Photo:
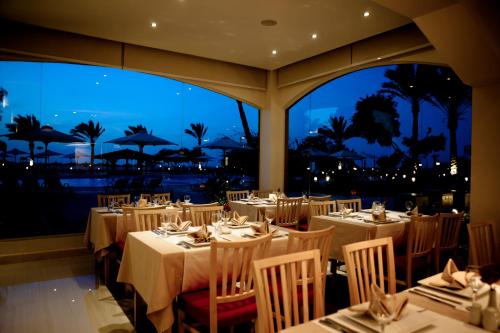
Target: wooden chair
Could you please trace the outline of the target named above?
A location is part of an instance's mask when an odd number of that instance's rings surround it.
[[[140,208],[132,209],[132,211],[134,230],[132,231],[139,231],[152,230],[156,229],[160,227],[162,222],[169,222],[171,214],[165,209],[165,206],[157,206],[159,207],[144,208]]]
[[[490,223],[480,223],[468,224],[467,227],[469,236],[470,256],[469,264],[480,266],[498,262],[498,254],[496,254],[496,246],[494,236],[494,228],[493,223],[489,222]]]
[[[439,218],[436,238],[434,259],[435,263],[435,269],[436,273],[441,272],[441,257],[442,253],[450,253],[454,256],[456,252],[458,245],[460,233],[460,229],[463,221],[463,213],[454,214],[452,213],[440,213]]]
[[[335,225],[325,229],[305,232],[293,231],[289,231],[287,246],[287,253],[293,253],[303,251],[316,249],[320,250],[321,264],[321,269],[323,281],[323,285],[326,286],[326,276],[328,264],[331,245],[335,229]]]
[[[274,219],[276,226],[289,227],[293,227],[298,228],[299,220],[301,211],[301,207],[303,199],[301,198],[289,198],[285,199],[278,199],[277,201],[276,214]]]
[[[140,199],[144,199],[148,201],[146,202],[152,202],[152,195],[150,194],[141,193],[140,195]]]
[[[130,194],[115,194],[111,195],[99,194],[97,195],[98,207],[108,207],[110,203],[114,201],[115,202],[121,204],[130,204]]]
[[[181,217],[183,221],[191,220],[190,219],[190,208],[193,207],[202,207],[217,206],[219,205],[216,201],[215,203],[203,204],[187,204],[181,203],[182,212]]]
[[[160,202],[167,202],[171,201],[171,193],[169,192],[165,192],[167,193],[156,193],[152,194],[152,198],[153,200],[157,200]]]
[[[336,201],[331,200],[325,201],[310,201],[308,207],[309,207],[308,222],[309,223],[312,216],[317,216],[324,215],[328,216],[329,213],[337,211],[336,205]]]
[[[342,247],[348,278],[349,296],[351,305],[363,303],[370,300],[370,287],[373,282],[385,292],[386,289],[390,294],[396,293],[396,280],[394,254],[392,237],[386,237],[377,239],[359,242],[346,245]],[[384,284],[387,279],[387,288]]]
[[[268,253],[272,236],[269,234],[259,238],[237,242],[212,241],[210,251],[210,262],[209,289],[201,290],[182,294],[178,297],[179,311],[179,331],[183,332],[186,327],[191,328],[184,322],[187,315],[202,325],[210,327],[210,332],[216,333],[219,327],[233,326],[251,321],[257,317],[256,305],[254,295],[254,277],[252,273],[252,263],[257,259],[264,258]]]
[[[272,190],[253,190],[252,193],[255,196],[259,198],[269,198],[269,194],[274,193],[274,191]]]
[[[226,191],[226,196],[228,201],[237,201],[239,200],[248,198],[249,194],[249,191],[247,190],[244,190],[240,191]]]
[[[362,206],[361,199],[357,198],[359,199],[338,200],[336,201],[337,203],[337,209],[339,209],[343,206],[342,205],[346,208],[354,210],[352,211],[354,212],[358,212],[362,210]]]
[[[223,209],[223,206],[215,205],[217,206],[211,205],[192,205],[189,207],[190,213],[190,219],[192,223],[191,226],[200,226],[204,224],[208,225],[212,223],[216,217],[217,213],[222,213]]]
[[[254,261],[253,268],[258,316],[259,333],[268,333],[278,331],[323,316],[324,312],[323,286],[321,275],[320,251],[318,249],[272,257]],[[312,304],[308,296],[312,289]],[[312,311],[310,311],[310,305],[312,305]]]
[[[436,231],[439,217],[437,214],[433,216],[424,216],[412,217],[409,226],[406,254],[402,256],[397,256],[395,260],[398,273],[399,272],[405,272],[405,280],[397,280],[396,283],[404,285],[408,288],[412,287],[412,279],[415,268],[419,268],[419,271],[426,270],[428,274],[433,252],[433,246],[436,239]]]
[[[309,196],[309,201],[329,201],[331,200],[331,196],[330,195],[326,195],[324,196]]]

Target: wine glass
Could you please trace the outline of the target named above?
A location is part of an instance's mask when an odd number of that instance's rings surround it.
[[[373,299],[370,301],[369,310],[368,310],[372,317],[377,321],[380,326],[380,332],[383,333],[385,332],[385,327],[391,323],[395,316],[395,312],[396,296],[389,294],[382,298]]]
[[[481,275],[478,266],[471,265],[466,267],[465,278],[467,284],[471,289],[473,294],[472,297],[472,303],[473,305],[476,301],[476,296],[479,289],[483,286],[483,282],[481,280]]]
[[[412,210],[414,206],[413,201],[409,200],[407,201],[405,201],[405,207],[407,212],[408,212]]]
[[[274,211],[269,209],[266,209],[264,215],[265,219],[269,226],[270,225],[271,225],[274,218]]]
[[[344,219],[346,214],[346,209],[347,209],[346,205],[342,204],[339,204],[338,207],[339,212],[342,219]]]
[[[184,194],[184,202],[185,204],[189,204],[191,199],[190,195],[186,194],[185,196]]]

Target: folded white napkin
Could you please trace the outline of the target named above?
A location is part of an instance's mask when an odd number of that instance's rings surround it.
[[[231,223],[234,225],[236,225],[240,226],[246,223],[248,219],[248,216],[241,216],[236,212],[234,212],[234,215],[232,219],[231,218]]]
[[[465,278],[465,271],[459,271],[456,265],[452,259],[449,259],[442,273],[433,277],[428,283],[432,285],[438,287],[444,287],[452,289],[464,289],[467,285]]]
[[[187,231],[192,222],[190,221],[182,221],[182,219],[178,216],[176,216],[176,218],[175,222],[171,222],[167,224],[167,229],[171,231],[177,231],[175,232],[181,231]]]

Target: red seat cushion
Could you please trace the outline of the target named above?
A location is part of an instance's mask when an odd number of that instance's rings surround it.
[[[253,319],[257,317],[257,309],[254,296],[246,299],[228,303],[218,304],[217,309],[217,315],[218,327],[224,327],[236,325],[249,322]],[[210,325],[209,311],[209,299],[210,301],[209,289],[205,289],[203,290],[181,294],[179,297],[179,307],[191,317],[195,319],[199,323],[208,326]]]

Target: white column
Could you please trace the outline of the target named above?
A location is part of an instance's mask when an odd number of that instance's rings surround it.
[[[279,93],[277,87],[277,75],[276,71],[269,71],[268,74],[266,106],[260,111],[260,154],[259,177],[259,189],[271,189],[275,190],[279,188],[283,191],[284,186],[285,151],[286,115],[286,110],[280,106],[279,99]]]

